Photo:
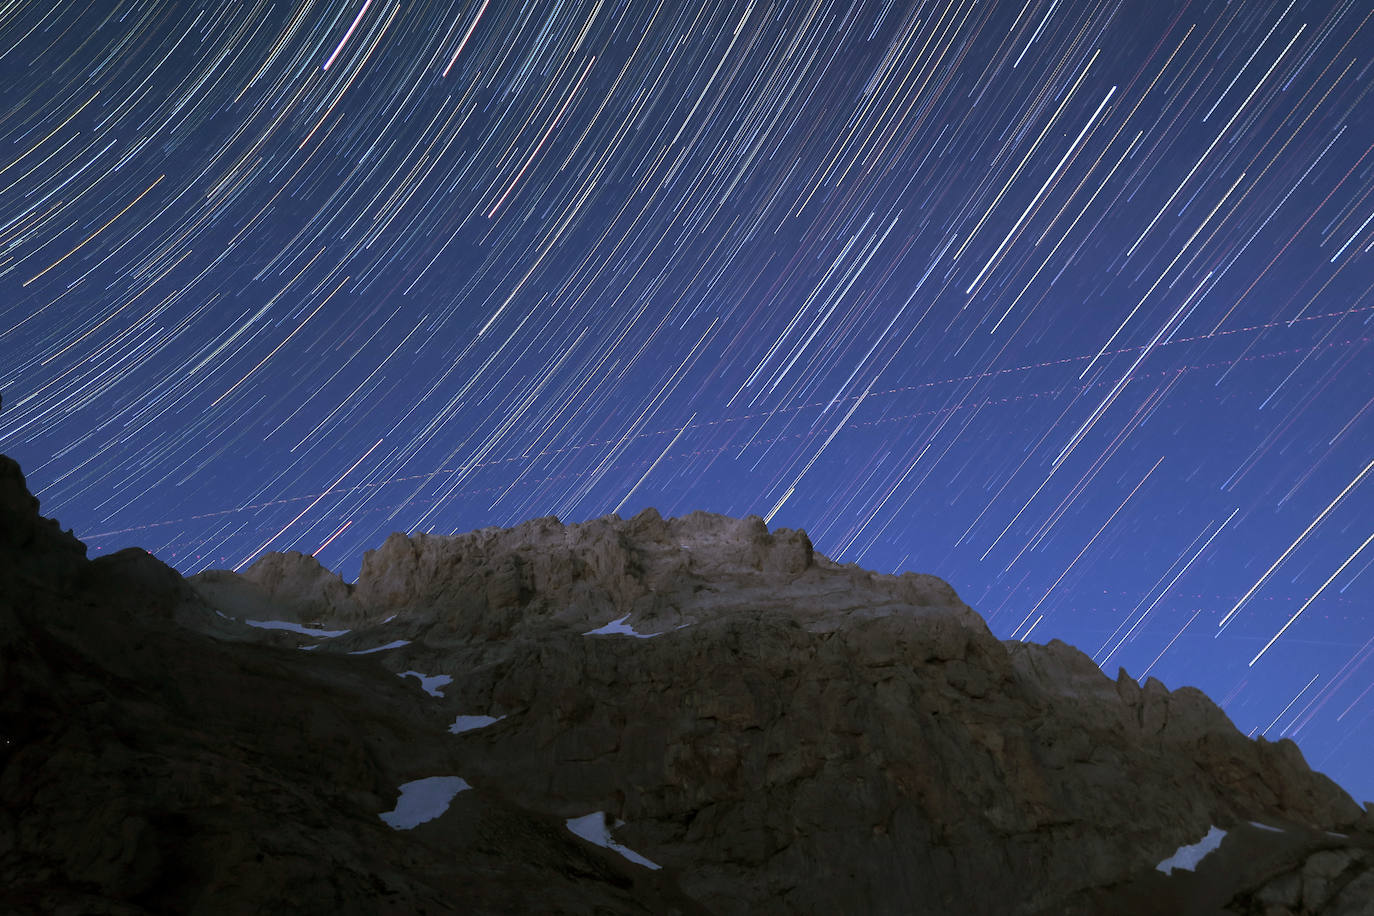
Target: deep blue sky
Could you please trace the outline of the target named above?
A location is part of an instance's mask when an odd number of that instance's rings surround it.
[[[1104,666],[1205,688],[1247,733],[1296,737],[1309,759],[1363,798],[1374,798],[1374,350],[1374,17],[1364,2],[1184,3],[941,0],[925,3],[305,0],[271,3],[19,2],[0,15],[0,450],[19,458],[45,506],[99,553],[141,544],[184,572],[241,565],[266,549],[311,551],[348,577],[391,530],[454,532],[553,513],[569,522],[654,505],[667,516],[702,508],[806,529],[821,552],[883,571],[920,570],[946,577],[1002,637],[1064,638]]]

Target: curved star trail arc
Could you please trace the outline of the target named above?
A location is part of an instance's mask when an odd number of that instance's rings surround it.
[[[1374,14],[1352,0],[1271,4],[928,0],[904,4],[570,0],[559,4],[361,0],[190,4],[156,0],[111,5],[15,0],[0,11],[0,448],[21,461],[44,505],[100,553],[138,543],[185,571],[242,565],[262,550],[307,549],[348,577],[390,530],[452,532],[553,513],[573,522],[608,512],[713,510],[807,529],[822,552],[881,570],[919,569],[947,577],[1003,637],[1065,638],[1107,665],[1205,688],[1246,732],[1299,739],[1310,761],[1369,799],[1374,748],[1374,370],[1369,329],[1374,310]]]

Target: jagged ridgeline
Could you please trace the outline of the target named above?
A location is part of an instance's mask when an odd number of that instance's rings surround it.
[[[267,554],[241,575],[215,570],[186,579],[137,548],[88,561],[83,544],[40,515],[16,463],[0,457],[0,911],[8,913],[1099,913],[1366,914],[1374,912],[1374,815],[1306,764],[1293,742],[1248,741],[1200,691],[1107,676],[1072,646],[999,641],[946,583],[930,575],[882,576],[817,555],[804,533],[703,513],[665,520],[652,511],[565,526],[552,518],[452,537],[394,535],[365,558],[358,583],[349,585],[302,554]]]

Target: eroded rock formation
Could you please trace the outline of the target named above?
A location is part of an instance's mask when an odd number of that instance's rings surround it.
[[[1066,645],[1000,642],[944,581],[924,575],[885,576],[828,561],[802,533],[704,513],[664,520],[652,511],[567,526],[551,518],[451,537],[393,535],[365,557],[358,583],[346,583],[302,554],[267,554],[241,575],[218,571],[183,579],[141,550],[87,563],[83,547],[42,519],[14,464],[0,463],[3,578],[0,728],[9,737],[0,766],[0,906],[36,912],[214,912],[249,909],[327,912],[1098,913],[1363,913],[1374,876],[1374,816],[1306,764],[1294,743],[1247,740],[1200,691],[1105,677],[1087,656]],[[1224,830],[1227,837],[1192,870],[1158,870],[1175,851]],[[448,793],[413,827],[401,806],[440,791]]]

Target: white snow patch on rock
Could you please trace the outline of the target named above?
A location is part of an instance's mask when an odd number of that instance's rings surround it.
[[[1227,832],[1213,825],[1204,837],[1197,843],[1180,847],[1174,855],[1161,862],[1156,866],[1158,870],[1170,875],[1174,869],[1194,871],[1200,861],[1219,846]]]
[[[439,817],[446,811],[452,799],[460,792],[472,788],[465,780],[459,777],[436,776],[407,782],[399,786],[401,794],[393,811],[380,814],[380,818],[395,830],[412,829],[419,824]]]
[[[361,650],[357,650],[349,652],[350,655],[365,655],[401,647],[410,644],[409,640],[402,639],[393,641],[377,647]]]
[[[398,673],[400,677],[414,676],[419,680],[421,688],[432,696],[443,697],[442,688],[453,681],[450,675],[439,675],[429,676],[413,670]]]
[[[659,865],[620,844],[613,839],[607,826],[604,812],[597,811],[580,817],[567,819],[566,825],[569,830],[583,839],[596,845],[616,852],[628,860],[653,870],[661,869]]]
[[[485,727],[505,718],[505,715],[494,717],[487,715],[459,715],[449,728],[450,732],[456,734]]]
[[[602,635],[626,635],[643,639],[652,638],[663,633],[651,633],[647,634],[638,632],[626,622],[631,615],[627,614],[601,627],[585,632],[583,636]]]

